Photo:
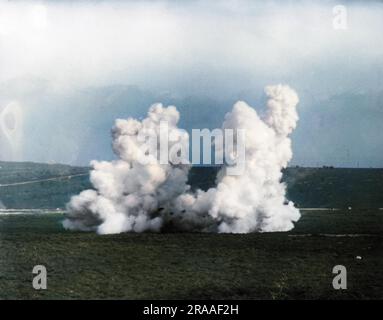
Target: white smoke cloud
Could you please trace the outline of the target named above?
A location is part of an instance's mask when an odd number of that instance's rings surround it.
[[[68,219],[64,221],[64,227],[71,229],[94,230],[101,234],[118,233],[126,231],[142,232],[147,230],[159,231],[163,223],[164,217],[155,214],[161,207],[166,206],[176,197],[188,190],[187,181],[188,165],[177,166],[170,164],[162,164],[152,155],[150,164],[142,164],[143,152],[142,146],[145,142],[140,137],[160,136],[160,121],[166,121],[169,127],[169,148],[178,143],[184,143],[188,140],[187,133],[176,127],[179,117],[178,111],[172,106],[165,108],[160,104],[155,104],[149,110],[148,117],[141,122],[131,118],[124,120],[117,120],[113,131],[113,147],[115,152],[121,159],[110,162],[104,162],[92,161],[93,169],[90,179],[95,189],[83,191],[80,195],[73,197],[68,206],[69,212]]]
[[[134,119],[117,120],[113,131],[113,148],[120,160],[109,162],[92,162],[91,181],[95,190],[87,190],[72,198],[68,206],[69,213],[64,223],[65,229],[94,230],[101,234],[128,232],[158,231],[169,226],[182,230],[192,230],[237,233],[245,233],[257,231],[286,231],[292,229],[300,216],[299,210],[295,208],[293,203],[286,200],[286,186],[281,182],[282,172],[292,157],[290,134],[296,126],[298,118],[296,107],[298,100],[297,93],[287,86],[278,85],[266,87],[265,91],[268,97],[268,111],[264,119],[260,118],[256,111],[244,102],[240,101],[235,104],[231,112],[226,115],[222,128],[235,130],[243,129],[245,133],[245,171],[239,175],[228,175],[229,164],[224,165],[217,175],[217,186],[206,191],[198,190],[192,193],[187,183],[189,164],[173,165],[177,153],[170,154],[170,164],[161,164],[155,155],[148,164],[142,164],[141,160],[144,155],[142,135],[159,137],[160,121],[167,121],[169,125],[169,151],[176,143],[187,150],[188,134],[184,131],[177,128],[180,113],[172,106],[165,108],[160,104],[156,104],[151,107],[146,118],[141,122]],[[238,143],[234,140],[233,151]]]

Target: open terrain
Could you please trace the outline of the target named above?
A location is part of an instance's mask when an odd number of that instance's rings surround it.
[[[93,233],[69,232],[62,229],[59,221],[64,217],[59,214],[27,215],[0,215],[0,299],[22,298],[33,299],[86,299],[90,298],[137,299],[292,299],[360,299],[383,298],[383,214],[377,211],[325,211],[306,211],[293,231],[286,233],[242,234],[214,234],[186,233],[97,235]],[[38,264],[46,265],[48,272],[48,288],[45,292],[32,289],[32,267]],[[339,291],[332,289],[332,268],[339,264],[346,266],[348,273],[348,289]]]
[[[284,174],[284,179],[289,185],[289,197],[301,207],[340,208],[336,210],[301,210],[302,216],[292,231],[283,233],[223,234],[183,233],[98,235],[91,233],[65,231],[60,224],[65,214],[55,211],[33,214],[26,212],[19,214],[0,214],[0,299],[86,299],[91,298],[112,299],[298,299],[383,299],[383,231],[382,178],[383,169],[288,168]],[[23,206],[36,207],[63,207],[70,196],[89,186],[87,175],[73,178],[41,181],[36,183],[0,187],[0,197],[8,207],[18,207],[16,199],[23,199]],[[8,174],[8,179],[0,174],[0,184],[9,184],[66,175],[83,174],[84,168],[59,167],[46,174],[36,174],[27,178]],[[194,169],[190,175],[190,182],[194,188],[200,187],[206,189],[214,182],[214,169]],[[38,264],[45,265],[48,271],[48,290],[38,292],[32,288],[32,267]],[[339,264],[347,267],[348,290],[334,290],[332,286],[332,268]],[[47,172],[42,164],[40,172]]]

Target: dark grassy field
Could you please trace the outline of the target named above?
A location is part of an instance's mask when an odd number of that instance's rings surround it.
[[[14,215],[0,215],[0,299],[87,299],[91,298],[112,299],[268,299],[383,299],[383,210],[377,209],[383,207],[383,169],[288,168],[284,172],[283,179],[287,184],[288,197],[299,207],[338,208],[342,210],[319,211],[302,211],[303,216],[293,231],[286,233],[258,233],[241,235],[188,233],[97,235],[93,233],[69,232],[61,227],[62,214]],[[91,186],[87,175],[68,178],[68,176],[89,172],[87,168],[31,163],[12,163],[0,162],[0,209],[4,205],[8,208],[63,208],[71,196]],[[200,188],[205,190],[213,185],[217,168],[192,168],[188,180],[193,189]],[[37,291],[32,288],[32,268],[38,264],[46,265],[48,272],[48,291]],[[348,273],[348,290],[337,291],[332,288],[332,268],[339,264],[346,266]],[[6,185],[26,181],[34,182],[26,184]],[[57,176],[57,180],[39,181]]]
[[[100,235],[92,233],[69,232],[63,230],[60,224],[63,216],[59,214],[31,215],[0,215],[0,299],[34,299],[86,299],[90,298],[113,299],[296,299],[383,299],[383,210],[352,210],[348,211],[303,211],[303,216],[293,231],[286,233],[243,234],[245,235],[186,233]],[[46,265],[48,272],[48,290],[38,292],[32,288],[32,267],[38,264]],[[348,289],[339,291],[332,289],[332,268],[339,264],[346,266],[348,273]],[[361,260],[355,258],[361,256]]]

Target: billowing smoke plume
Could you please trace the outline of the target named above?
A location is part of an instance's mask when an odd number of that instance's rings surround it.
[[[96,190],[87,190],[72,198],[68,206],[69,211],[68,219],[64,221],[64,227],[71,229],[90,230],[96,229],[101,234],[129,231],[141,232],[146,230],[159,231],[163,224],[163,217],[158,212],[159,208],[168,207],[171,202],[181,194],[187,191],[188,186],[186,185],[189,167],[185,165],[176,166],[171,164],[161,165],[155,155],[151,154],[152,158],[148,159],[148,164],[142,164],[145,150],[141,147],[145,142],[141,137],[158,137],[160,133],[160,122],[165,120],[169,128],[169,147],[177,143],[183,145],[188,143],[188,134],[176,127],[179,118],[179,114],[175,107],[163,108],[161,104],[155,104],[149,110],[148,117],[141,122],[131,118],[124,120],[118,119],[112,131],[113,135],[113,149],[120,159],[116,161],[108,162],[93,161],[90,179]]]
[[[185,159],[189,138],[186,132],[177,128],[179,114],[174,106],[165,108],[160,104],[153,105],[148,112],[148,117],[140,122],[134,119],[117,120],[113,131],[113,148],[120,160],[109,162],[92,162],[93,168],[90,178],[95,190],[87,190],[72,198],[68,206],[68,214],[63,226],[68,229],[95,230],[101,234],[130,231],[139,232],[148,230],[157,231],[170,226],[179,230],[192,230],[216,232],[243,233],[258,231],[286,231],[292,229],[300,216],[299,210],[294,207],[293,203],[286,200],[286,186],[281,182],[282,172],[292,157],[291,142],[289,135],[295,128],[298,118],[296,111],[298,96],[289,86],[277,85],[265,88],[268,98],[266,115],[262,120],[255,110],[242,101],[237,102],[230,113],[225,116],[222,129],[232,129],[233,134],[241,128],[244,133],[245,158],[243,172],[237,175],[229,174],[230,164],[224,164],[217,176],[217,186],[206,191],[199,190],[192,192],[187,184],[188,171],[190,167]],[[146,165],[141,162],[145,152],[142,136],[151,137],[160,137],[161,121],[168,122],[168,136],[169,164],[161,164],[156,153]],[[238,140],[234,139],[231,149],[234,154],[238,147]],[[178,153],[171,149],[177,145]]]

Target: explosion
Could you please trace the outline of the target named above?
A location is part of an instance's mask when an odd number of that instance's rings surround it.
[[[225,162],[217,175],[216,186],[206,191],[200,190],[193,192],[187,183],[189,170],[191,166],[188,161],[189,137],[187,132],[178,128],[179,114],[174,106],[164,107],[160,104],[153,105],[149,110],[147,118],[141,121],[130,118],[126,120],[117,119],[112,131],[114,151],[119,159],[111,162],[101,161],[92,161],[93,169],[90,176],[94,189],[84,191],[73,197],[67,206],[68,214],[63,223],[65,228],[73,230],[95,231],[100,234],[128,232],[160,231],[169,226],[177,230],[232,233],[283,231],[291,230],[301,215],[292,202],[286,200],[286,186],[281,182],[282,172],[292,157],[291,141],[289,136],[296,126],[298,119],[296,109],[299,99],[294,90],[284,85],[267,86],[265,92],[268,97],[267,112],[263,119],[249,105],[242,101],[237,102],[225,117],[222,127],[223,131],[231,132],[231,145],[225,135],[224,148],[218,149],[218,155],[224,150],[229,152]],[[238,159],[239,139],[236,134],[240,131],[244,133],[244,157],[243,170],[238,174],[232,174],[233,160]],[[169,161],[163,163],[158,155],[161,147],[160,139],[163,122],[167,123],[167,134],[166,149]],[[147,141],[151,141],[149,148],[152,152],[148,152]]]

